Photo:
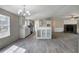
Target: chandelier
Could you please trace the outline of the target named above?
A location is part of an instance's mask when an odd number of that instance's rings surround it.
[[[18,12],[18,15],[26,17],[26,16],[30,16],[30,14],[31,16],[30,11],[26,10],[26,6],[24,5],[22,10],[21,8]]]

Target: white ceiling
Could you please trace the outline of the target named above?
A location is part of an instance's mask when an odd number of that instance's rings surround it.
[[[43,18],[52,17],[55,16],[53,17],[58,17],[62,16],[60,17],[67,15],[71,13],[79,13],[79,6],[77,5],[26,5],[26,9],[30,11],[31,12],[31,16],[27,17],[29,18],[33,18],[31,19],[36,18]],[[18,10],[24,7],[22,6],[24,5],[0,5],[0,8],[2,8],[6,10],[15,14],[18,14]]]

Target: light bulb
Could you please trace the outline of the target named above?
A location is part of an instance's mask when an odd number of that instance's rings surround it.
[[[28,11],[26,11],[26,13],[31,13]]]
[[[19,15],[22,11],[21,8],[18,12]]]
[[[23,16],[26,16],[26,13],[24,13]]]

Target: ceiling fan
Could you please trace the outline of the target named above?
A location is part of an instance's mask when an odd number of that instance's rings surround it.
[[[79,14],[75,13],[73,13],[67,16],[64,17],[66,18],[71,18],[78,19],[79,18]]]

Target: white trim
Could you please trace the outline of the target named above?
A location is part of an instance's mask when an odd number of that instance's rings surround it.
[[[8,30],[6,31],[1,31],[0,34],[0,38],[4,38],[10,36],[10,16],[2,15],[0,14],[1,17],[7,18],[6,21],[7,19],[8,23],[7,25],[2,25],[0,24],[2,26],[8,26]]]
[[[63,32],[64,30],[64,28],[56,28],[55,27],[54,32]]]
[[[10,32],[4,32],[0,33],[0,39],[3,38],[10,36]]]

